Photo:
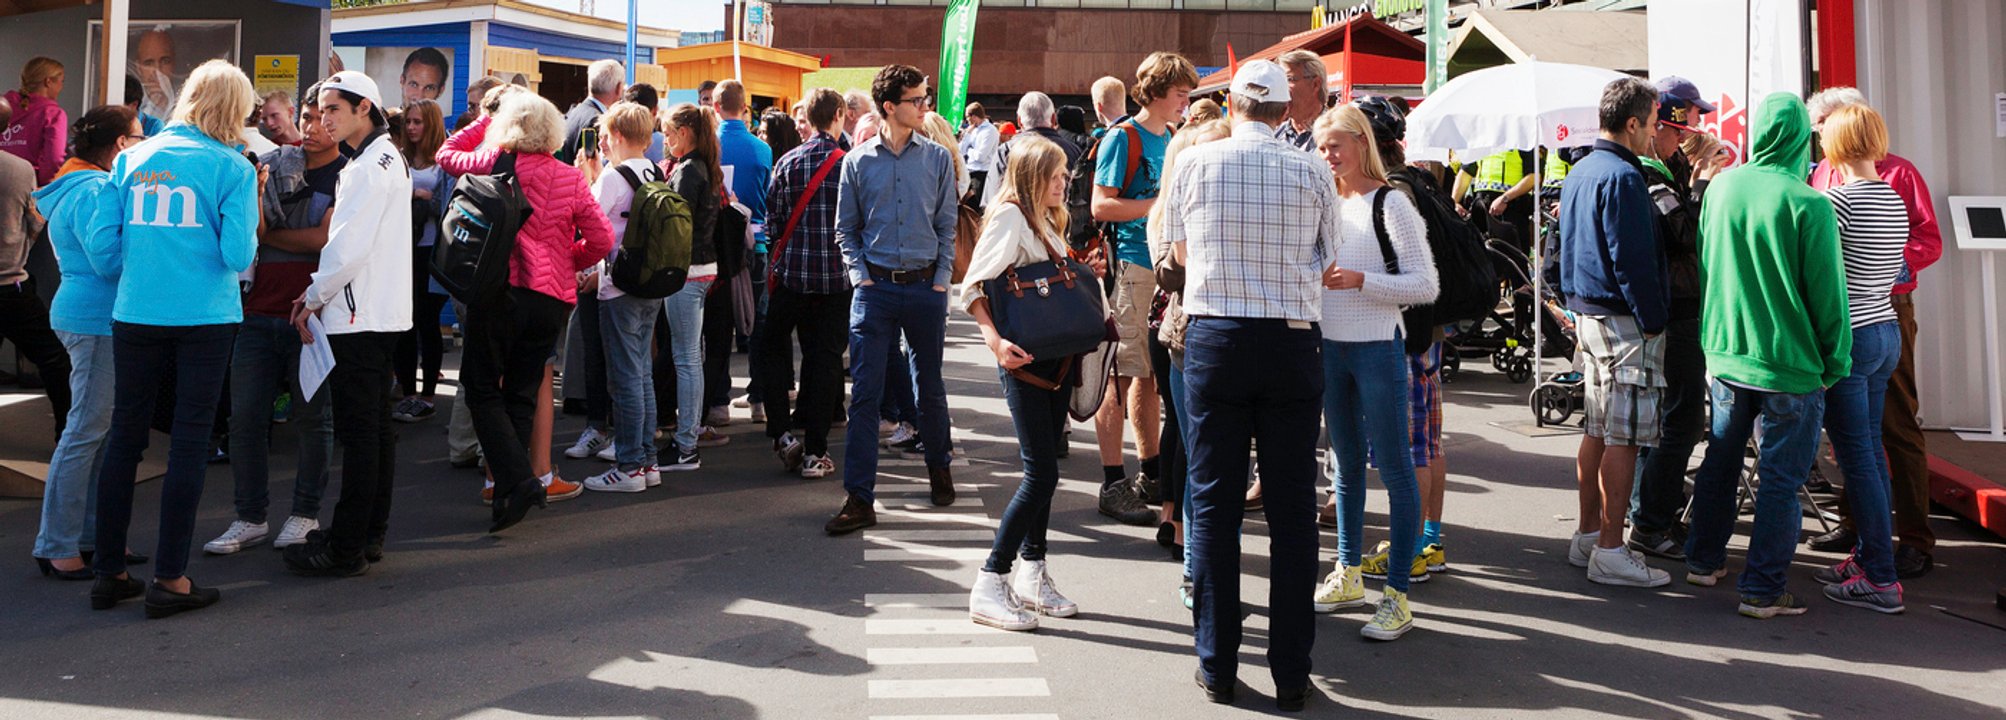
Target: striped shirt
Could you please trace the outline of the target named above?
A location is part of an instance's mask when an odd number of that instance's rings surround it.
[[[1278,319],[1314,322],[1321,320],[1322,274],[1339,241],[1338,199],[1330,170],[1319,159],[1279,140],[1272,126],[1242,121],[1229,139],[1192,147],[1185,152],[1164,190],[1162,227],[1165,243],[1189,243],[1184,308],[1192,316]],[[1357,242],[1377,242],[1369,237]]]
[[[1902,198],[1884,180],[1854,181],[1825,191],[1834,205],[1839,223],[1852,328],[1858,328],[1897,319],[1891,303],[1891,292],[1903,264],[1903,251],[1909,236],[1908,216]]]

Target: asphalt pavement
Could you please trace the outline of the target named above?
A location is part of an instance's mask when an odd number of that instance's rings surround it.
[[[953,320],[947,366],[961,501],[945,509],[926,504],[922,462],[892,458],[881,464],[879,526],[848,537],[827,538],[820,526],[843,502],[839,478],[807,481],[783,473],[759,429],[737,408],[729,446],[704,450],[704,466],[640,495],[587,495],[548,507],[499,537],[487,535],[478,471],[450,469],[445,453],[446,398],[436,419],[403,427],[388,557],[361,578],[291,577],[269,546],[192,560],[189,577],[225,591],[219,606],[166,620],[146,621],[137,602],[99,613],[88,609],[87,584],[40,579],[29,559],[40,503],[0,499],[0,556],[16,558],[0,576],[0,718],[1014,718],[1219,718],[1276,715],[1265,661],[1266,535],[1258,518],[1246,524],[1245,596],[1252,605],[1235,706],[1208,705],[1192,682],[1190,618],[1177,599],[1179,570],[1146,528],[1116,525],[1093,509],[1100,472],[1090,425],[1077,425],[1051,520],[1051,574],[1083,611],[1025,634],[986,630],[966,620],[966,593],[1021,470],[993,363],[964,316]],[[1907,614],[1886,616],[1824,601],[1810,573],[1839,556],[1801,551],[1789,577],[1811,608],[1805,616],[1759,621],[1737,616],[1733,576],[1712,590],[1686,586],[1675,563],[1673,586],[1650,590],[1596,586],[1564,560],[1574,523],[1573,429],[1533,428],[1523,386],[1473,359],[1447,388],[1447,571],[1412,589],[1417,628],[1395,643],[1360,638],[1369,609],[1318,618],[1310,717],[1999,718],[2006,713],[2006,629],[1993,592],[2006,581],[2006,545],[1968,522],[1939,515],[1936,571],[1907,584]],[[232,520],[229,468],[211,466],[196,533],[199,546]],[[141,486],[132,537],[143,552],[155,535],[159,482]],[[275,438],[273,498],[290,495],[293,437],[288,426]],[[1384,537],[1384,493],[1374,484],[1368,505],[1367,546]],[[582,480],[606,464],[558,458],[565,478]],[[584,422],[560,415],[556,443],[567,446]],[[1740,570],[1748,517],[1731,547],[1729,571]],[[1324,562],[1334,557],[1335,535],[1324,530]]]

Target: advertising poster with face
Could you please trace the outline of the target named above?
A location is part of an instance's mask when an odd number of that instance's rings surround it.
[[[194,68],[211,59],[221,59],[234,63],[239,61],[240,36],[238,20],[158,20],[132,19],[128,27],[126,76],[138,81],[141,95],[138,99],[140,112],[162,120],[170,117],[182,82]],[[88,29],[87,79],[100,76],[97,67],[103,46],[103,23],[93,20]],[[87,89],[86,97],[96,97],[95,87]]]
[[[415,100],[434,100],[451,111],[456,102],[464,104],[464,99],[454,89],[455,52],[449,48],[413,47],[335,47],[334,51],[346,69],[363,71],[378,83],[387,107],[400,108]]]

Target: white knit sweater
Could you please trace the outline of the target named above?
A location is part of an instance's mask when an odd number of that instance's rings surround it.
[[[1387,187],[1384,224],[1398,260],[1400,274],[1389,274],[1375,231],[1372,208],[1376,191],[1340,199],[1340,240],[1334,261],[1339,267],[1362,272],[1366,276],[1362,288],[1323,292],[1321,330],[1324,339],[1345,342],[1366,342],[1392,340],[1401,328],[1401,308],[1434,301],[1438,293],[1438,279],[1427,240],[1425,222],[1405,193]]]

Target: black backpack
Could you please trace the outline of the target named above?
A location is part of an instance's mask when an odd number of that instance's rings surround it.
[[[1410,307],[1403,312],[1407,348],[1410,353],[1424,352],[1432,342],[1433,329],[1442,325],[1484,319],[1495,309],[1499,300],[1499,281],[1482,239],[1474,226],[1456,214],[1450,201],[1428,177],[1417,169],[1406,167],[1390,175],[1389,184],[1407,190],[1426,225],[1429,245],[1437,271],[1440,291],[1434,304]],[[1376,201],[1375,223],[1382,249],[1391,268],[1397,272],[1397,264],[1383,226],[1383,219]]]
[[[627,209],[621,213],[627,221],[618,254],[607,268],[608,279],[623,293],[646,299],[666,298],[680,290],[686,283],[692,254],[693,234],[692,217],[689,205],[651,167],[645,180],[624,163],[614,168],[635,192]]]
[[[1083,254],[1104,243],[1110,243],[1113,236],[1113,224],[1094,221],[1091,215],[1091,204],[1094,192],[1098,152],[1106,137],[1105,133],[1099,140],[1092,139],[1082,150],[1074,164],[1066,202],[1069,215],[1068,242],[1074,253]],[[1140,170],[1142,153],[1139,133],[1131,121],[1124,121],[1108,128],[1107,133],[1128,132],[1128,155],[1125,163],[1121,195],[1125,197]]]
[[[491,308],[505,298],[511,261],[518,233],[532,211],[515,172],[515,154],[504,152],[497,157],[489,175],[465,175],[456,184],[442,222],[441,236],[436,243],[431,261],[431,273],[448,293],[471,308]]]

